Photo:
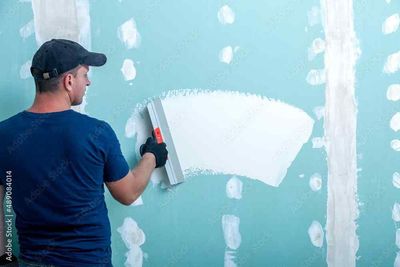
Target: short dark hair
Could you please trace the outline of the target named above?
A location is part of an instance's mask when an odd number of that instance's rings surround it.
[[[53,92],[57,91],[60,83],[67,74],[72,74],[75,78],[78,70],[81,65],[78,65],[77,67],[66,72],[62,74],[57,77],[46,80],[39,80],[33,79],[35,80],[36,92],[43,93],[49,92]]]

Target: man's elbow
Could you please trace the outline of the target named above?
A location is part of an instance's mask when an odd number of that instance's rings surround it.
[[[129,206],[135,202],[139,196],[133,195],[134,196],[129,196],[122,198],[116,199],[118,202],[126,206]]]

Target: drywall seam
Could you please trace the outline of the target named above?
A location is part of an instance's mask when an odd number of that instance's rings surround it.
[[[32,0],[32,8],[34,16],[34,24],[35,36],[38,47],[42,45],[45,42],[54,38],[68,39],[79,43],[87,49],[91,50],[91,31],[89,9],[89,0],[77,0],[73,1],[69,0],[60,0],[56,1],[52,0]],[[72,108],[80,113],[85,113],[86,99],[85,95],[81,104]]]
[[[326,89],[325,119],[324,123],[328,168],[328,190],[326,236],[327,242],[327,262],[329,267],[351,267],[356,265],[356,258],[359,242],[356,232],[357,227],[356,220],[358,218],[357,185],[356,138],[356,121],[357,108],[354,93],[355,71],[354,67],[359,54],[358,43],[354,30],[353,19],[353,5],[352,0],[321,0],[321,8],[325,33],[326,47],[325,53]]]

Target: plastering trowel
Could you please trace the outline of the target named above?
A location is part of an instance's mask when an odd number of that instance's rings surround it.
[[[154,133],[154,136],[158,144],[159,143],[165,142],[167,146],[168,154],[168,158],[166,162],[165,167],[170,184],[173,185],[180,183],[184,181],[184,177],[176,151],[166,117],[163,109],[162,102],[160,98],[156,98],[150,102],[147,106]]]

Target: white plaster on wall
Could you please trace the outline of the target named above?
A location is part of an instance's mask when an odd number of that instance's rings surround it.
[[[326,44],[324,57],[326,73],[325,114],[324,125],[328,166],[328,182],[327,186],[328,194],[326,231],[327,249],[327,262],[329,267],[356,267],[356,256],[359,246],[359,241],[356,232],[357,227],[356,222],[359,212],[357,198],[357,158],[356,141],[357,107],[355,99],[355,64],[361,53],[354,29],[353,0],[321,0],[321,10]]]
[[[393,101],[398,101],[400,98],[400,84],[393,84],[388,87],[386,96],[388,100]]]
[[[120,26],[119,27],[117,33],[118,37],[122,43],[124,43],[125,47],[128,49],[134,48],[138,48],[140,44],[141,40],[141,37],[139,32],[137,29],[135,21],[132,17],[130,19],[126,21]]]
[[[286,174],[287,170],[304,144],[309,140],[313,126],[313,120],[303,111],[287,104],[260,96],[229,91],[181,90],[176,90],[162,96],[162,102],[180,162],[186,176],[196,175],[200,173],[237,175],[255,179],[272,186],[279,186]],[[144,142],[151,132],[148,116],[145,111],[146,102],[138,105],[126,124],[126,137],[136,137],[137,143],[136,150]],[[154,174],[152,180],[156,183],[162,180],[162,167],[158,172]]]
[[[390,34],[396,32],[398,28],[400,23],[400,18],[398,13],[394,14],[385,19],[385,20],[382,26],[382,32],[385,34]]]
[[[217,14],[217,17],[220,23],[223,24],[230,24],[234,23],[235,19],[235,14],[231,8],[227,5],[223,5],[219,10]]]
[[[126,217],[122,225],[116,230],[119,232],[124,243],[129,250],[125,255],[127,258],[125,262],[125,267],[142,267],[144,254],[140,246],[144,244],[146,238],[144,233],[133,219],[129,217]]]
[[[323,229],[321,225],[318,221],[313,221],[309,227],[308,232],[310,240],[313,245],[317,247],[322,247],[323,245],[324,237],[324,233]]]
[[[307,75],[306,80],[309,84],[314,86],[323,84],[326,82],[325,69],[311,69]]]
[[[240,179],[239,179],[235,176],[234,176],[227,182],[226,187],[226,193],[228,198],[235,199],[240,199],[242,198],[242,194],[243,184]]]

